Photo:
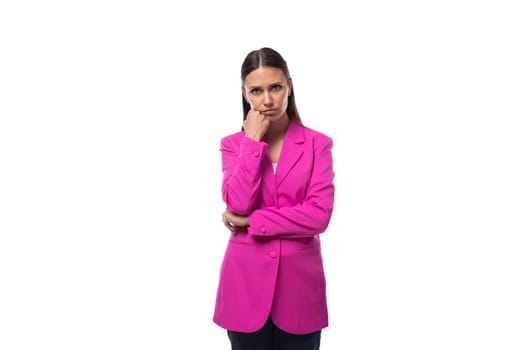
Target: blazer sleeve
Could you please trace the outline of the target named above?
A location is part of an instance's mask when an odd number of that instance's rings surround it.
[[[262,178],[262,161],[264,152],[267,152],[267,144],[264,142],[258,142],[247,137],[243,137],[239,146],[235,146],[231,138],[225,138],[221,140],[222,170],[223,174],[222,189],[222,197],[228,209],[233,212],[240,215],[247,215],[252,212],[259,195]]]
[[[302,203],[294,206],[282,207],[267,207],[253,211],[249,216],[250,225],[248,228],[248,233],[254,236],[271,236],[285,238],[299,238],[308,237],[322,233],[326,230],[330,221],[333,209],[334,197],[334,186],[333,182],[334,176],[332,154],[332,139],[324,136],[315,149],[314,154],[314,163],[310,182],[305,199]]]

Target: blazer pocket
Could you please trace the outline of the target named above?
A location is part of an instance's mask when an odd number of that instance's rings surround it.
[[[238,245],[250,245],[250,243],[244,239],[234,238],[232,238],[234,237],[230,238],[229,243],[235,244]]]

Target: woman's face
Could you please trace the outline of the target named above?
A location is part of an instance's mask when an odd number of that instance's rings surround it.
[[[264,115],[271,121],[275,121],[286,115],[286,111],[288,103],[288,97],[291,93],[291,86],[288,84],[288,80],[281,69],[270,67],[259,67],[248,74],[245,79],[244,88],[244,97],[250,105],[252,109],[260,112]]]

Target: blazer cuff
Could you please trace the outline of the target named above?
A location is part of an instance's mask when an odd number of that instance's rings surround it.
[[[257,236],[264,236],[271,235],[271,233],[272,227],[270,227],[266,224],[263,222],[265,221],[261,215],[261,214],[257,212],[257,209],[256,211],[249,215],[249,221],[248,232],[250,235]]]
[[[265,142],[261,141],[256,141],[248,137],[244,136],[241,141],[239,151],[241,155],[250,157],[259,163],[265,150],[269,146]]]

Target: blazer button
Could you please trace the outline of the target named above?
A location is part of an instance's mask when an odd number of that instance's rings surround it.
[[[254,157],[256,157],[256,158],[260,156],[260,153],[257,151],[253,153]]]
[[[271,258],[276,258],[278,254],[277,253],[276,251],[271,251],[269,254]]]
[[[260,229],[261,233],[266,234],[267,231],[265,227],[261,227]]]

